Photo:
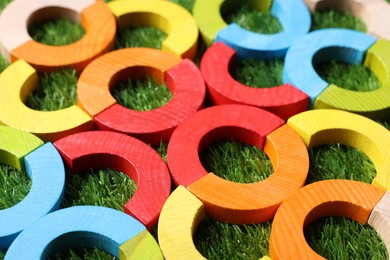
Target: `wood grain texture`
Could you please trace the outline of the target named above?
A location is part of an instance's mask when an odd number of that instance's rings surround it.
[[[334,9],[341,12],[349,12],[353,15],[362,19],[367,27],[367,32],[377,38],[383,38],[390,41],[390,28],[385,24],[389,24],[390,18],[388,15],[390,12],[390,5],[384,0],[372,0],[368,1],[364,0],[345,0],[341,1],[335,0],[305,0],[305,2],[311,11],[312,12],[316,11],[320,11],[328,9]]]
[[[172,177],[176,185],[182,185],[186,187],[197,181],[208,174],[201,164],[199,157],[199,153],[210,145],[218,141],[232,139],[256,146],[260,149],[263,149],[266,136],[274,130],[284,124],[283,120],[267,111],[255,107],[240,105],[221,105],[207,108],[197,112],[192,116],[181,123],[172,134],[171,139],[168,145],[167,160]]]
[[[109,107],[116,104],[116,100],[111,96],[110,89],[117,83],[128,78],[135,79],[143,79],[148,75],[155,79],[161,83],[165,81],[165,72],[180,63],[181,59],[171,54],[158,50],[146,48],[128,48],[114,51],[113,51],[102,56],[92,62],[85,68],[78,81],[77,91],[78,99],[78,105],[86,112],[93,117]]]
[[[231,76],[230,71],[235,63],[235,56],[236,52],[231,48],[222,43],[216,43],[208,49],[203,56],[201,62],[201,71],[208,88],[209,97],[212,103],[217,105],[224,104],[239,104],[250,105],[262,108],[271,112],[286,120],[293,115],[307,110],[309,105],[309,99],[307,95],[293,86],[289,84],[267,88],[254,88],[242,84],[237,81]]]
[[[53,111],[43,111],[33,110],[29,108],[24,104],[29,94],[33,92],[36,88],[38,83],[38,78],[34,69],[22,59],[8,66],[0,75],[0,124],[7,125],[11,127],[35,134],[45,141],[54,141],[73,133],[89,130],[93,128],[93,123],[90,117],[78,107],[74,105],[64,109]]]
[[[86,0],[81,2],[78,0],[63,1],[57,0],[53,2],[52,0],[36,1],[22,0],[20,1],[15,1],[4,10],[7,13],[5,21],[0,21],[0,24],[5,23],[4,27],[7,32],[5,35],[7,39],[12,38],[8,32],[12,32],[18,40],[12,40],[12,43],[3,43],[6,47],[10,61],[13,62],[19,59],[24,59],[39,71],[49,72],[60,68],[69,67],[76,69],[79,74],[86,65],[97,57],[106,52],[113,46],[116,29],[115,19],[114,17],[104,2],[100,0],[96,1]],[[69,13],[75,17],[74,12],[79,13],[81,17],[80,21],[87,33],[77,42],[63,46],[51,46],[39,43],[33,40],[28,36],[27,27],[29,22],[33,21],[34,13],[41,20],[43,15],[46,18],[51,18],[63,16]],[[20,19],[14,19],[15,15]],[[30,38],[26,41],[27,36]],[[82,11],[79,7],[83,7]]]
[[[273,174],[268,178],[260,182],[246,184],[242,183],[237,183],[225,180],[211,173],[201,178],[188,186],[188,189],[199,199],[203,202],[205,209],[206,215],[219,221],[237,224],[248,224],[264,222],[273,218],[277,209],[284,200],[304,185],[308,173],[309,165],[309,160],[307,150],[305,145],[299,136],[289,125],[284,125],[267,135],[264,151],[270,159],[274,168]]]
[[[309,95],[312,107],[316,98],[330,85],[320,77],[316,72],[314,68],[314,64],[334,60],[355,64],[361,64],[368,49],[376,42],[375,38],[366,34],[346,29],[324,29],[312,32],[301,38],[294,43],[286,53],[283,72],[283,82],[292,84],[299,89]]]
[[[282,32],[274,34],[263,34],[252,32],[241,27],[234,23],[231,24],[217,33],[215,40],[217,42],[222,42],[231,47],[236,51],[238,59],[256,59],[260,60],[267,59],[283,58],[288,48],[303,36],[309,32],[311,24],[311,19],[309,10],[303,1],[291,0],[272,0],[271,14],[278,19],[283,28]]]
[[[30,226],[37,220],[50,212],[60,208],[64,193],[65,185],[65,171],[63,162],[58,152],[51,143],[47,143],[25,156],[24,159],[25,169],[31,180],[32,184],[30,191],[22,201],[12,207],[0,211],[0,249],[4,250],[8,248],[21,231]],[[28,259],[26,258],[14,258],[17,259]]]
[[[308,245],[303,232],[308,225],[319,218],[333,216],[340,216],[352,219],[362,224],[366,224],[372,210],[386,193],[381,189],[365,183],[348,180],[327,180],[310,184],[302,188],[291,196],[281,205],[274,218],[271,231],[270,244],[270,253],[272,259],[324,259],[319,255]]]
[[[385,245],[388,252],[390,252],[390,198],[390,194],[388,191],[375,207],[371,213],[371,214],[368,220],[368,224],[379,234],[383,241]]]
[[[107,3],[108,6],[117,18],[119,28],[124,28],[132,26],[154,26],[166,32],[168,36],[162,43],[162,50],[169,52],[183,58],[193,59],[197,53],[198,29],[197,24],[192,16],[186,9],[179,5],[168,1],[152,0],[147,1],[137,0],[128,1],[126,0],[118,0]]]
[[[301,137],[305,143],[308,149],[324,144],[339,143],[353,147],[361,151],[370,158],[376,169],[377,174],[372,183],[374,185],[386,190],[390,189],[390,166],[388,160],[390,153],[390,139],[389,132],[386,128],[375,122],[365,117],[348,112],[337,110],[319,109],[305,112],[292,117],[288,120],[287,124],[291,126]]]
[[[73,248],[98,248],[111,254],[119,258],[119,247],[127,241],[146,229],[141,223],[130,216],[119,211],[110,208],[94,206],[76,206],[59,210],[42,217],[22,232],[10,247],[6,254],[5,259],[46,259],[53,254],[64,249]]]
[[[388,41],[381,39],[369,48],[364,61],[364,65],[370,69],[377,76],[381,83],[381,86],[376,90],[365,92],[361,92],[344,89],[336,85],[332,84],[322,93],[317,98],[314,104],[314,108],[329,108],[345,110],[351,112],[360,114],[367,117],[384,120],[390,118],[390,101],[388,97],[390,96],[390,44]]]
[[[161,141],[168,143],[171,135],[175,128],[184,120],[203,107],[206,94],[206,89],[204,81],[198,67],[191,61],[186,59],[165,72],[165,79],[167,86],[174,95],[169,102],[158,108],[147,111],[138,111],[129,109],[117,104],[113,105],[95,116],[94,121],[98,129],[103,130],[107,130],[119,132],[133,136],[153,146],[158,146]]]
[[[197,226],[204,217],[204,210],[202,202],[199,200],[184,187],[182,186],[178,186],[169,197],[164,206],[161,212],[158,227],[158,240],[165,259],[205,259],[196,248],[194,244],[193,239]]]
[[[152,260],[163,260],[164,258],[160,248],[154,237],[146,230],[144,230],[134,237],[120,246],[119,251],[120,249],[120,260],[141,260],[145,259]]]
[[[144,143],[132,137],[118,133],[103,131],[90,131],[76,134],[66,137],[54,143],[66,163],[74,174],[84,172],[90,169],[100,169],[111,168],[128,175],[137,185],[137,190],[130,200],[124,206],[124,211],[137,219],[142,223],[150,230],[156,223],[162,207],[170,193],[171,187],[171,180],[167,166],[160,156],[150,147]]]
[[[21,171],[25,170],[24,159],[25,156],[42,145],[43,145],[43,141],[37,137],[31,134],[24,131],[5,126],[0,126],[0,162],[11,166]]]

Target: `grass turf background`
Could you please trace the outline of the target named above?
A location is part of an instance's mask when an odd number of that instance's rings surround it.
[[[382,259],[388,257],[384,245],[372,228],[344,218],[326,218],[317,221],[305,229],[307,240],[314,249],[326,258],[335,259]],[[206,218],[198,228],[194,239],[198,248],[205,257],[212,259],[255,259],[268,254],[268,244],[271,222],[252,225],[229,225]],[[66,195],[63,207],[75,205],[102,205],[122,210],[123,204],[132,196],[136,187],[133,181],[122,173],[107,168],[107,170],[94,170],[78,175],[67,173]],[[214,172],[227,179],[240,182],[252,182],[264,179],[272,173],[272,166],[264,153],[257,148],[230,140],[212,145],[200,154],[201,160],[206,169]],[[356,150],[339,144],[334,144],[315,148],[309,151],[311,164],[307,182],[338,178],[359,180],[370,183],[375,175],[375,169],[367,157]],[[40,75],[38,90],[28,98],[27,105],[32,108],[40,110],[54,110],[70,106],[76,102],[76,91],[77,77],[72,70],[67,69],[55,73]],[[123,105],[133,109],[146,110],[161,106],[169,100],[171,95],[166,86],[160,86],[152,79],[143,81],[123,81],[115,87],[112,94]],[[374,89],[380,86],[374,74],[362,66],[351,65],[333,61],[317,66],[317,71],[326,80],[351,89],[362,91]],[[239,81],[254,87],[269,87],[281,84],[283,60],[261,62],[249,60],[237,65],[231,73]],[[37,41],[58,45],[67,44],[80,38],[84,32],[83,28],[73,24],[64,18],[33,26],[29,32]],[[0,186],[4,188],[0,192],[0,210],[9,207],[21,200],[27,194],[31,184],[26,174],[18,172],[9,166],[0,165]],[[227,22],[235,22],[248,29],[264,33],[274,33],[282,29],[277,20],[268,14],[254,11],[247,5],[243,5],[237,11],[223,15]],[[115,48],[143,46],[159,48],[166,34],[153,28],[144,27],[126,29],[117,33]],[[348,14],[331,11],[314,13],[312,30],[330,27],[340,27],[366,31],[364,23]],[[57,254],[52,258],[93,259],[111,259],[111,256],[99,250],[68,250]],[[174,1],[192,10],[193,0],[187,1]],[[157,150],[165,159],[166,145],[162,144]],[[0,67],[5,68],[7,63],[0,59]],[[8,1],[1,0],[0,7],[5,6]],[[200,51],[196,61],[202,56]],[[387,126],[388,122],[380,122]]]

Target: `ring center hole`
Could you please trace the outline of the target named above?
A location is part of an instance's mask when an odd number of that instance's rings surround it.
[[[133,110],[144,111],[152,110],[161,107],[170,101],[173,95],[171,91],[165,83],[164,80],[164,73],[156,69],[140,66],[138,67],[132,67],[121,72],[116,75],[111,83],[112,87],[110,89],[111,93],[118,103],[123,106]]]
[[[46,7],[38,10],[32,14],[28,21],[28,31],[33,40],[47,45],[60,46],[71,44],[81,39],[85,34],[85,29],[80,23],[80,14],[72,10],[59,7]]]

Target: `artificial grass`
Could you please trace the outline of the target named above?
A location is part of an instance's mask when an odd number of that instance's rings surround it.
[[[206,218],[198,228],[195,237],[196,246],[204,255],[211,259],[231,259],[235,258],[246,259],[258,258],[268,253],[268,245],[271,222],[253,225],[230,225]],[[349,221],[345,219],[327,218],[315,222],[306,229],[305,233],[310,244],[318,253],[328,258],[339,258],[347,256],[354,259],[375,258],[382,258],[386,255],[386,251],[375,232],[370,227],[358,225],[353,221]],[[96,205],[104,205],[116,208],[126,202],[131,195],[135,186],[129,178],[119,173],[109,170],[77,175],[67,174],[67,190],[64,206],[79,205],[85,203]],[[252,176],[247,173],[244,182],[256,181],[269,175],[271,170],[264,163],[270,165],[264,153],[258,149],[238,142],[230,141],[213,145],[202,152],[202,162],[206,169],[214,172],[229,180],[240,181],[240,172],[248,173],[260,166],[269,170],[257,169],[260,175]],[[334,175],[329,178],[352,178],[358,180],[370,182],[371,178],[361,173],[371,172],[373,167],[369,160],[354,149],[348,148],[336,144],[314,149],[309,151],[311,164],[308,182],[326,178],[321,172],[329,173],[335,167]],[[282,61],[259,62],[253,61],[246,61],[237,66],[235,71],[232,71],[236,78],[248,85],[259,87],[268,87],[279,84],[281,80]],[[130,42],[135,42],[133,46],[143,46],[150,43],[158,48],[164,36],[152,28],[142,28],[139,35],[143,35],[143,30],[147,35],[142,42],[141,36],[133,38]],[[65,254],[72,258],[104,259],[112,257],[99,250],[86,250],[78,251],[71,250]],[[43,110],[50,110],[63,108],[64,101],[49,105],[48,101],[42,101],[30,106]],[[247,20],[258,18],[245,19],[246,11],[238,10],[241,14],[233,13],[226,16],[240,24],[242,20],[251,26],[259,26]],[[39,88],[53,90],[52,94],[46,93],[47,100],[57,100],[54,96],[59,91],[45,85],[48,83],[40,83]],[[350,176],[341,175],[340,173],[349,173],[350,161],[361,157],[358,163],[354,161],[353,165],[362,170],[357,169],[355,174]],[[17,174],[12,173],[6,178],[7,182],[22,183]],[[127,46],[127,38],[120,40],[118,35],[116,47]],[[321,68],[324,72],[323,77],[327,77],[326,70],[332,70],[334,64],[330,63]],[[360,234],[360,232],[367,232],[359,242],[354,236],[351,240],[351,234]],[[142,98],[148,96],[149,91],[140,87],[139,94]],[[157,148],[165,157],[166,146],[162,145]],[[123,95],[131,99],[133,93],[118,94],[118,100]],[[360,75],[361,72],[352,68],[351,75]],[[75,103],[75,97],[71,95],[65,100]],[[59,76],[60,80],[59,86],[69,76]],[[348,87],[351,83],[340,81],[339,85]],[[185,1],[188,9],[192,7],[193,1]],[[320,22],[326,23],[328,18],[324,16]],[[338,76],[348,82],[350,77]],[[151,83],[151,93],[157,86]],[[115,192],[111,190],[110,186],[118,188]],[[155,98],[145,98],[145,103]],[[256,11],[247,15],[256,16]],[[99,186],[103,183],[111,183],[108,185]],[[348,232],[339,232],[340,228]],[[40,96],[37,91],[33,96]],[[276,74],[270,78],[270,73]],[[134,85],[138,82],[128,82]],[[114,205],[106,204],[112,201]],[[344,246],[341,242],[349,244]],[[122,88],[118,86],[114,90]],[[77,198],[71,196],[76,194]],[[58,256],[63,257],[64,253]],[[270,67],[274,67],[267,72]]]

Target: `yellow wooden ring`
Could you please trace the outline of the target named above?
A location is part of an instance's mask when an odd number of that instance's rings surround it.
[[[93,129],[93,124],[91,118],[83,111],[79,107],[74,105],[65,109],[54,111],[39,111],[28,108],[24,103],[29,94],[34,91],[38,82],[38,78],[35,70],[23,60],[18,60],[7,68],[0,76],[0,105],[0,124],[7,125],[17,129],[32,133],[36,135],[45,141],[54,141],[70,134],[78,132]]]
[[[167,33],[168,37],[162,42],[162,50],[172,53],[183,58],[193,59],[195,56],[197,51],[198,29],[196,22],[190,13],[182,7],[174,3],[168,1],[154,0],[142,1],[144,0],[134,0],[130,1],[126,0],[116,0],[108,3],[108,6],[117,18],[119,29],[140,25],[157,27]]]
[[[386,190],[390,190],[390,161],[387,159],[390,158],[390,133],[386,128],[367,118],[356,114],[339,110],[323,109],[317,109],[304,112],[290,118],[287,123],[301,136],[308,149],[324,144],[336,143],[340,143],[351,146],[361,151],[367,155],[373,163],[377,171],[377,175],[371,184]]]

